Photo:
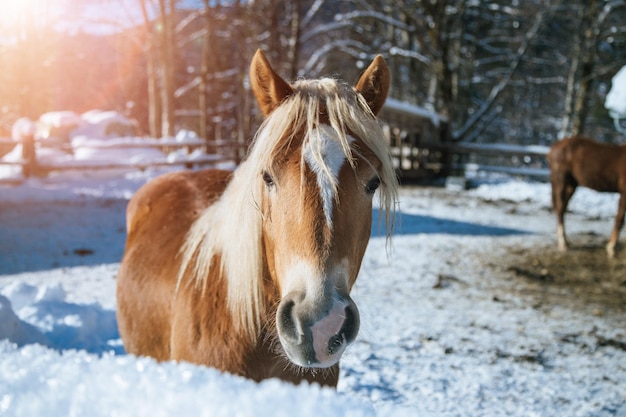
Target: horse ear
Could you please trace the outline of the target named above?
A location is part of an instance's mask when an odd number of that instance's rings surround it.
[[[250,84],[262,112],[267,115],[273,111],[285,99],[293,94],[293,88],[272,69],[263,52],[258,48],[252,60],[250,70]]]
[[[373,61],[361,76],[356,85],[356,89],[365,99],[374,115],[378,115],[384,104],[389,90],[390,82],[390,72],[387,63],[381,55],[377,55]]]

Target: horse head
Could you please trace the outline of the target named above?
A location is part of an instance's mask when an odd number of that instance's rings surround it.
[[[327,368],[337,363],[346,347],[355,340],[359,329],[359,312],[349,293],[357,278],[370,235],[372,220],[372,198],[380,186],[381,200],[389,214],[395,202],[396,179],[382,131],[375,117],[383,106],[389,89],[389,70],[383,58],[377,56],[353,87],[333,79],[301,80],[292,84],[279,77],[259,50],[251,62],[250,75],[252,89],[266,118],[258,133],[249,157],[257,160],[257,179],[261,184],[257,198],[262,220],[262,243],[266,265],[266,273],[275,285],[280,296],[275,319],[278,338],[290,361],[304,368]]]

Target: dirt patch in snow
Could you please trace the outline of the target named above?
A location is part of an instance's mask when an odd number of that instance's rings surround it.
[[[614,259],[608,259],[605,249],[606,237],[595,233],[584,233],[570,237],[570,249],[566,252],[560,252],[552,245],[539,245],[532,247],[513,246],[508,248],[507,256],[499,261],[499,268],[510,276],[517,291],[533,297],[535,301],[534,308],[548,308],[555,304],[588,310],[591,314],[598,315],[623,314],[626,310],[626,248],[618,246],[618,252]]]

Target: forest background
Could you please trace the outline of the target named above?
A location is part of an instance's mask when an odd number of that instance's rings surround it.
[[[289,79],[330,75],[353,81],[376,54],[383,54],[392,69],[392,98],[438,113],[449,122],[445,133],[449,140],[485,143],[550,144],[561,137],[583,133],[611,143],[622,141],[603,103],[614,75],[626,62],[626,0],[203,0],[9,0],[0,5],[0,136],[8,136],[13,122],[22,115],[35,119],[47,111],[66,110],[81,112],[93,109],[118,110],[137,120],[143,134],[153,137],[173,136],[178,129],[191,129],[207,140],[226,139],[247,142],[259,118],[247,81],[248,64],[257,47],[263,49],[277,72]]]

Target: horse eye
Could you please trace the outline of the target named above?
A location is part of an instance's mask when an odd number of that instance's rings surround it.
[[[263,180],[268,187],[274,185],[274,181],[273,178],[268,172],[264,171],[262,176],[263,178]]]
[[[366,186],[366,192],[370,194],[373,194],[379,187],[381,183],[381,182],[380,178],[376,177],[375,177],[368,182]]]

